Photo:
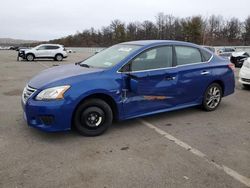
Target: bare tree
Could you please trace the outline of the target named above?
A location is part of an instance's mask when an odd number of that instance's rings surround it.
[[[243,25],[244,26],[244,30],[242,36],[244,43],[244,45],[250,45],[250,15],[245,21]]]
[[[179,18],[171,15],[160,13],[156,17],[155,23],[148,20],[141,22],[132,22],[127,25],[123,22],[119,20],[112,21],[110,25],[102,28],[101,30],[96,30],[93,28],[87,29],[81,32],[78,31],[75,35],[70,35],[60,39],[49,41],[52,42],[61,43],[67,46],[108,46],[125,41],[153,39],[167,39],[187,41],[205,45],[250,45],[250,15],[242,24],[238,18],[232,18],[228,20],[224,20],[222,16],[211,15],[207,20],[200,15],[186,18]]]

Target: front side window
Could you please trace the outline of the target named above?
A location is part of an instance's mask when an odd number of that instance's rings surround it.
[[[137,56],[133,61],[129,63],[130,68],[130,71],[140,71],[154,69],[164,68],[171,67],[172,65],[172,46],[162,46],[164,47],[159,47],[149,50],[146,51]]]
[[[46,50],[46,46],[41,46],[36,49],[38,50]]]
[[[176,54],[177,65],[182,65],[196,63],[202,62],[202,57],[200,52],[199,49],[193,47],[183,46],[175,46]]]
[[[109,68],[114,66],[120,62],[122,60],[138,49],[142,47],[141,46],[135,45],[118,44],[106,49],[87,59],[80,63],[80,65],[83,64],[85,64],[91,67],[102,68]]]

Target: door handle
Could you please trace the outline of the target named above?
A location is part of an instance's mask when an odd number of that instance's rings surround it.
[[[177,77],[172,76],[174,77],[170,76],[166,76],[165,79],[165,80],[170,81],[175,79]]]
[[[203,71],[202,70],[201,75],[207,75],[211,73],[208,71]]]

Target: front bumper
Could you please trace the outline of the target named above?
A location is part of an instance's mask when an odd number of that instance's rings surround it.
[[[25,103],[22,100],[22,105],[24,112],[23,116],[27,123],[30,127],[34,127],[44,131],[49,132],[66,131],[71,129],[71,120],[73,112],[73,109],[71,109],[69,104],[68,103],[67,105],[65,100],[50,101],[37,101],[31,98]]]
[[[25,59],[25,52],[23,51],[19,51],[18,53],[18,57],[20,57],[24,59]]]
[[[244,67],[244,66],[240,69],[239,78],[239,82],[242,84],[250,85],[250,68]]]

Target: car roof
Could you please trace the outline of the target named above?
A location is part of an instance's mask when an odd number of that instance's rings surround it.
[[[180,41],[172,40],[137,40],[139,41],[134,41],[124,42],[120,44],[130,45],[134,45],[147,46],[155,45],[168,44],[181,45],[185,45],[197,47],[201,47],[197,45],[192,43]]]
[[[51,46],[62,46],[64,45],[56,44],[41,44],[38,46],[44,46],[42,45]]]
[[[201,45],[201,47],[208,48],[216,48],[212,46]]]

